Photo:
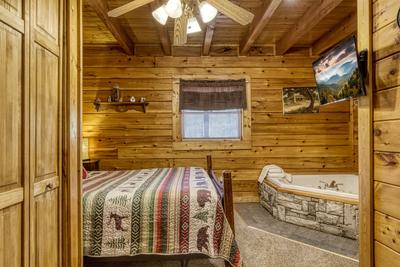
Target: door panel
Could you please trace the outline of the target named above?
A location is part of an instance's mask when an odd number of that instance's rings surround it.
[[[2,95],[0,98],[0,114],[4,114],[0,123],[0,193],[16,187],[21,187],[22,175],[22,84],[22,34],[14,30],[10,27],[0,22],[0,78],[0,87],[2,91]]]
[[[55,267],[60,265],[60,257],[58,249],[60,228],[59,227],[59,196],[58,189],[54,189],[46,192],[35,197],[34,203],[35,215],[35,244],[36,248],[35,259],[35,264],[30,266],[36,266],[40,267],[53,266]]]
[[[24,165],[27,159],[25,154],[28,150],[24,146],[24,140],[29,136],[25,133],[28,125],[24,122],[25,114],[25,106],[24,95],[27,89],[24,82],[25,76],[25,56],[24,42],[26,38],[21,30],[22,12],[22,5],[20,0],[0,0],[0,89],[1,93],[0,102],[0,238],[0,266],[19,267],[23,266],[23,256],[28,255],[28,250],[23,246],[29,236],[24,234],[24,229],[27,229],[29,220],[24,220],[28,212],[29,199],[24,196],[24,188],[29,192],[26,178],[28,174],[24,169]],[[8,25],[4,24],[6,20]]]
[[[35,77],[36,100],[35,133],[36,137],[35,176],[35,182],[53,176],[58,176],[59,154],[59,125],[60,121],[59,110],[59,88],[58,57],[56,56],[39,45],[35,44],[34,55],[36,64]]]
[[[61,127],[62,123],[61,116],[61,49],[61,35],[62,31],[61,24],[61,0],[30,0],[32,9],[32,28],[30,76],[31,92],[31,144],[33,148],[31,152],[31,185],[33,198],[31,208],[31,256],[30,267],[61,266],[61,198],[60,194],[61,158]]]
[[[61,195],[60,191],[61,155],[61,104],[62,24],[62,0],[0,0],[0,179],[0,266],[15,267],[54,267],[61,266]]]
[[[17,204],[4,209],[0,210],[0,236],[2,237],[0,240],[0,266],[15,267],[21,266],[22,260],[22,242],[21,244],[22,236],[22,219],[21,221],[22,206],[21,204]]]
[[[14,15],[19,16],[17,17],[22,17],[22,0],[0,0],[0,6],[4,8]]]
[[[54,40],[55,44],[58,44],[59,30],[59,1],[55,0],[33,0],[33,6],[32,4],[33,9],[34,19],[34,28],[39,31],[50,39]]]
[[[61,2],[58,0],[32,0],[33,28],[33,34],[35,41],[48,49],[56,54],[59,54],[60,38],[60,27],[61,23],[60,18],[60,6]]]

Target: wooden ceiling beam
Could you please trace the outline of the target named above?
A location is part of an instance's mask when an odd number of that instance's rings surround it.
[[[357,29],[357,12],[354,12],[346,18],[341,22],[336,25],[329,31],[320,38],[313,44],[312,49],[312,55],[318,55],[324,52],[336,44],[355,33],[356,33]]]
[[[160,39],[161,47],[163,51],[164,55],[169,56],[171,55],[171,43],[170,38],[167,27],[158,23],[159,22],[155,21],[158,33]],[[157,8],[161,6],[161,2],[158,0],[154,0],[150,5],[152,11],[156,10]]]
[[[289,32],[286,33],[281,40],[276,43],[276,55],[282,55],[286,52],[302,37],[311,30],[319,23],[339,5],[344,1],[342,0],[319,0],[311,6]]]
[[[212,41],[213,38],[216,21],[216,19],[212,20],[214,21],[208,23],[206,27],[204,38],[202,53],[203,56],[208,56],[210,52]]]
[[[240,54],[242,55],[246,54],[254,43],[258,38],[262,32],[265,27],[268,23],[277,9],[279,7],[283,0],[272,0],[268,5],[264,5],[263,7],[257,15],[250,26],[249,31],[246,37],[242,41],[240,47]]]
[[[89,4],[93,9],[101,20],[102,20],[108,29],[123,49],[128,55],[134,55],[134,43],[132,40],[123,28],[118,22],[115,18],[108,17],[107,11],[108,13],[108,8],[107,4],[105,0],[87,0]]]

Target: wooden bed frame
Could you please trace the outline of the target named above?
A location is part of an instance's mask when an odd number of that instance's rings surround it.
[[[205,259],[210,258],[206,255],[202,254],[175,255],[155,255],[151,254],[147,255],[127,256],[119,257],[92,257],[84,256],[84,267],[114,267],[115,262],[115,267],[119,266],[123,262],[127,263],[153,261],[180,261],[181,267],[187,267],[189,260],[198,259]],[[234,234],[235,234],[234,225],[233,190],[232,189],[232,179],[231,172],[227,171],[223,171],[223,181],[220,181],[215,174],[212,168],[212,159],[211,155],[207,155],[207,172],[213,182],[218,193],[222,198],[223,207],[226,218],[231,227]],[[230,266],[230,264],[225,261],[225,266]]]

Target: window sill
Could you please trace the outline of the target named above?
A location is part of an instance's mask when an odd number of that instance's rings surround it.
[[[228,150],[251,150],[251,141],[235,140],[185,140],[183,141],[177,141],[173,142],[173,150]]]

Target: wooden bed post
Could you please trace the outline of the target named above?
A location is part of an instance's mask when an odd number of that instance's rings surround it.
[[[232,181],[231,172],[224,172],[223,175],[224,195],[223,202],[224,200],[224,208],[226,217],[232,229],[233,233],[235,233],[234,222],[234,217],[233,198]]]
[[[227,171],[224,171],[222,185],[221,182],[217,178],[214,173],[212,167],[212,159],[211,155],[207,155],[207,172],[213,181],[216,186],[216,188],[219,193],[222,197],[223,201],[223,205],[226,218],[232,229],[233,233],[235,233],[234,224],[234,215],[233,198],[232,179],[231,172]]]
[[[211,155],[207,155],[207,172],[209,175],[212,171],[212,160]]]

